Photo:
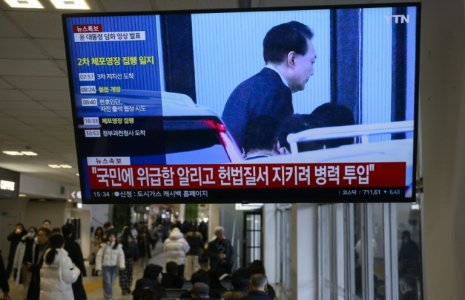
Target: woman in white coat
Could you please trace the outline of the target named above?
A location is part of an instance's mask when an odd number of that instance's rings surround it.
[[[113,285],[115,281],[119,270],[125,270],[125,258],[122,246],[116,239],[115,235],[112,231],[108,237],[108,242],[101,245],[101,247],[97,254],[96,261],[96,271],[102,270],[103,282],[103,286],[104,296],[106,300],[113,299],[113,295],[112,291]]]
[[[62,235],[55,235],[50,238],[51,248],[44,253],[45,261],[40,271],[40,299],[55,300],[74,300],[72,285],[78,278],[80,274],[80,270],[74,266],[68,255],[67,251],[63,249],[64,239]]]
[[[183,235],[178,228],[175,227],[171,232],[169,236],[165,241],[163,245],[163,250],[166,254],[166,261],[167,263],[172,261],[178,263],[178,275],[182,277],[184,273],[184,267],[186,259],[186,253],[189,251],[190,247],[186,240],[184,239]]]

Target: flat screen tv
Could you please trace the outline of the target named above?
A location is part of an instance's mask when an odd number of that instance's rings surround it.
[[[411,4],[276,8],[241,10],[64,14],[63,20],[82,197],[84,203],[187,203],[358,202],[415,202],[418,82],[420,3]]]

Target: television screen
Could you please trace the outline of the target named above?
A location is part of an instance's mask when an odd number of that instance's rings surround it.
[[[74,14],[63,15],[73,115],[83,203],[209,203],[240,202],[247,203],[296,202],[413,202],[415,195],[418,84],[418,57],[420,4],[396,5],[278,8],[248,10]]]

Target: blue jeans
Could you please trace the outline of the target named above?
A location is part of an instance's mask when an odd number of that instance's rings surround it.
[[[114,283],[116,279],[118,272],[118,266],[102,266],[103,285],[104,295],[105,299],[111,299],[113,298],[112,289]]]

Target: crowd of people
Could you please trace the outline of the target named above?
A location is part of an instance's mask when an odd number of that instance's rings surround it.
[[[134,300],[147,300],[167,298],[167,289],[180,289],[179,298],[275,299],[275,291],[266,281],[265,270],[262,261],[255,261],[247,268],[240,268],[232,272],[234,263],[235,251],[229,240],[225,238],[224,227],[215,227],[215,236],[208,240],[208,223],[202,222],[198,224],[187,222],[174,224],[160,220],[149,226],[142,222],[135,224],[131,223],[119,233],[109,221],[95,229],[91,241],[88,263],[92,270],[91,276],[102,276],[104,300],[113,299],[113,286],[118,276],[122,295],[131,295]],[[76,240],[76,231],[71,223],[52,228],[50,220],[44,220],[41,228],[31,227],[27,229],[20,223],[16,224],[14,231],[7,237],[10,242],[10,250],[5,269],[0,251],[0,287],[4,294],[4,299],[9,299],[9,289],[8,280],[13,274],[16,285],[23,284],[23,299],[72,300],[88,299],[83,284],[83,279],[87,274],[81,247]],[[162,250],[166,256],[165,274],[162,266],[149,263],[158,240],[162,242]],[[134,266],[143,271],[143,276],[136,281],[133,289]],[[233,290],[227,290],[219,280],[229,276]]]

